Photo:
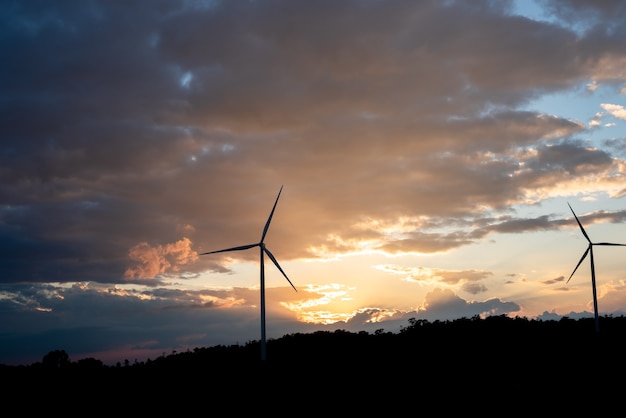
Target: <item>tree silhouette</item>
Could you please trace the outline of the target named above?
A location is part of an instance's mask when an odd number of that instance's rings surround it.
[[[70,359],[68,355],[65,350],[53,350],[46,354],[42,359],[42,366],[49,369],[55,369],[64,368],[70,365]]]

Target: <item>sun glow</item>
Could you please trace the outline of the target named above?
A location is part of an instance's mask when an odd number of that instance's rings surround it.
[[[297,314],[298,320],[309,323],[324,324],[332,324],[341,321],[345,321],[351,318],[354,314],[351,312],[332,312],[329,310],[312,310],[312,308],[331,305],[340,302],[352,301],[352,297],[348,293],[356,288],[334,283],[332,284],[318,286],[308,285],[305,289],[305,291],[323,296],[295,302],[282,302],[281,305]]]
[[[337,260],[342,257],[367,254],[384,254],[388,256],[393,256],[395,255],[380,249],[389,243],[408,238],[412,234],[421,228],[432,228],[436,226],[432,221],[430,217],[422,216],[415,217],[403,216],[391,221],[384,221],[370,218],[362,220],[353,224],[353,228],[358,231],[363,231],[367,233],[367,238],[358,237],[349,239],[346,239],[337,234],[329,234],[326,239],[326,243],[321,245],[308,247],[308,251],[321,259],[330,260]],[[378,238],[371,238],[372,232],[376,233]]]
[[[298,312],[298,320],[303,322],[315,324],[321,324],[328,325],[343,321],[346,321],[353,317],[353,313],[335,313],[328,311],[311,311],[307,312]]]

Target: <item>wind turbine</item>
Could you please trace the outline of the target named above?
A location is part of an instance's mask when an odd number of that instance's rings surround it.
[[[588,243],[588,247],[583,254],[566,283],[568,283],[580,265],[588,254],[590,255],[591,276],[594,308],[595,324],[596,333],[599,333],[599,321],[597,299],[594,261],[593,252],[593,245],[610,246],[626,246],[626,244],[622,244],[603,242],[593,243],[590,239],[578,218],[574,212],[570,204],[568,203],[569,206],[581,230],[581,231]]]
[[[264,240],[274,213],[277,203],[283,188],[282,185],[262,233],[260,241],[256,243],[219,250],[202,253],[200,255],[212,254],[216,253],[243,250],[258,246],[260,251],[260,303],[261,325],[261,360],[266,361],[266,340],[265,317],[265,282],[264,259],[265,253],[271,259],[274,264],[287,280],[297,293],[297,290],[279,264],[274,256],[265,245]]]

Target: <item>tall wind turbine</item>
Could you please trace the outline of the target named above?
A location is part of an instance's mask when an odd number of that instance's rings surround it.
[[[596,289],[595,270],[593,251],[593,245],[610,246],[626,246],[626,244],[622,244],[603,242],[593,243],[590,239],[578,218],[574,212],[570,204],[568,204],[579,226],[581,231],[588,243],[588,246],[574,269],[567,282],[568,283],[580,265],[588,254],[590,255],[591,276],[594,308],[595,324],[596,333],[599,333],[599,321]]]
[[[279,264],[274,256],[265,245],[264,240],[274,213],[277,203],[283,188],[282,185],[262,233],[260,241],[256,243],[229,248],[225,249],[202,253],[200,255],[212,254],[216,253],[243,250],[258,246],[260,250],[260,300],[261,322],[261,360],[266,361],[266,340],[265,317],[265,282],[264,259],[265,253],[271,259],[274,264],[287,280],[297,293],[297,290]]]

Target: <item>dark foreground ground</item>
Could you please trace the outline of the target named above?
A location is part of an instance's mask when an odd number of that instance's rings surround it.
[[[626,331],[626,318],[601,317],[600,332],[596,334],[593,319],[548,321],[539,321],[499,316],[483,319],[475,318],[441,322],[413,321],[399,333],[353,333],[342,331],[287,335],[267,342],[267,361],[260,361],[260,343],[252,342],[245,345],[208,347],[162,357],[148,362],[105,367],[98,359],[87,359],[72,363],[62,351],[49,353],[42,361],[28,366],[0,366],[1,394],[5,408],[18,404],[25,415],[61,413],[67,416],[151,414],[181,416],[191,414],[202,416],[260,414],[326,416],[350,413],[371,416],[421,415],[426,416],[472,415],[517,417],[545,415],[590,414],[596,416],[622,415],[626,405],[626,354],[623,341]]]

